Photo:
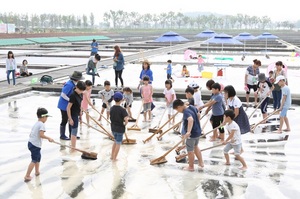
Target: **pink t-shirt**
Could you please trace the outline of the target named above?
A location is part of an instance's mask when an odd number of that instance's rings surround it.
[[[152,87],[149,83],[148,85],[144,85],[143,84],[142,89],[143,103],[148,103],[153,102],[152,95]]]
[[[92,89],[89,90],[85,90],[83,93],[83,99],[81,105],[81,107],[84,108],[82,109],[86,111],[88,108],[88,100],[86,100],[90,98]]]
[[[168,100],[168,101],[172,103],[176,98],[175,90],[172,88],[168,90],[169,89],[165,88],[163,93]],[[172,97],[174,94],[174,98],[172,102]]]
[[[201,64],[205,63],[204,62],[203,58],[199,57],[198,58],[198,62],[196,63]]]

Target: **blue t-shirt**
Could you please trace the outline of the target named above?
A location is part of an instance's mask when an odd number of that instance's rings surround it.
[[[167,74],[170,74],[171,76],[172,72],[172,64],[168,64],[167,69]]]
[[[96,53],[98,52],[98,42],[92,42],[91,45],[91,52]]]
[[[224,114],[223,98],[221,94],[219,93],[217,94],[215,94],[211,96],[211,100],[214,100],[216,103],[212,105],[212,115],[215,116],[220,116]]]
[[[198,111],[194,106],[190,106],[184,110],[183,113],[183,125],[184,135],[187,131],[188,123],[188,118],[191,117],[192,117],[194,121],[193,122],[193,126],[191,132],[191,138],[196,138],[200,136],[201,136],[201,128],[199,119],[197,115]]]
[[[69,98],[73,92],[73,91],[75,87],[74,81],[70,80],[69,81],[65,83],[64,87],[62,89],[62,93],[65,93]],[[61,95],[58,102],[58,108],[64,111],[66,111],[68,103],[67,99],[66,101]]]
[[[148,76],[150,80],[149,84],[151,84],[153,81],[153,74],[151,69],[147,70],[142,70],[140,74],[140,78],[142,81],[144,76]]]
[[[290,90],[288,86],[285,86],[281,88],[282,92],[282,98],[285,94],[286,98],[286,100],[283,106],[283,108],[289,108],[291,106],[291,102],[292,103]]]

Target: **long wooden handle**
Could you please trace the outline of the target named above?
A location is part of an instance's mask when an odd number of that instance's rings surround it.
[[[110,137],[110,135],[105,132],[98,129],[90,125],[89,125],[86,123],[82,121],[82,123],[95,130],[105,135]]]
[[[204,134],[199,137],[204,137],[208,134],[219,128],[224,127],[223,125],[219,125],[219,126],[215,128]]]
[[[172,151],[185,140],[184,138],[179,141],[181,142],[179,142],[170,149],[163,155],[160,157],[165,157],[167,155]]]
[[[159,127],[161,122],[162,121],[166,111],[167,111],[167,107],[165,107],[165,109],[158,123],[157,127]]]
[[[180,112],[177,112],[169,119],[160,127],[149,137],[145,140],[143,140],[143,143],[145,143],[151,139],[153,138],[151,137],[153,137],[167,124],[174,118],[175,118],[175,116]]]
[[[159,141],[161,137],[165,134],[172,129],[174,129],[174,128],[182,123],[182,121],[181,121],[177,123],[168,129],[164,132],[160,134],[157,138]]]
[[[92,108],[102,117],[110,124],[112,123],[100,112],[95,108]]]
[[[253,126],[251,130],[252,131],[260,124],[266,121],[267,120],[273,115],[280,111],[281,110],[277,110],[275,111],[270,114],[265,118]]]
[[[211,149],[222,146],[224,144],[219,144],[214,146],[213,146],[205,148],[205,149],[200,150],[201,152]],[[177,156],[176,155],[176,160],[179,160],[189,155],[187,154],[182,154]]]
[[[143,101],[140,108],[140,109],[138,113],[138,115],[135,123],[136,127],[138,125],[139,117],[140,117],[143,106]]]
[[[255,112],[263,102],[266,98],[267,97],[263,98],[260,102],[256,107],[253,112],[252,112],[248,118],[249,119],[252,117]]]
[[[59,143],[60,142],[54,141],[52,142],[61,146],[65,147],[78,151],[82,153],[90,153],[83,150],[75,148],[74,147]]]

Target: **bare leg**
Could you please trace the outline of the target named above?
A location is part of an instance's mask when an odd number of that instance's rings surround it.
[[[194,171],[194,153],[195,152],[191,151],[189,152],[188,152],[189,166],[185,169],[189,171]]]
[[[89,125],[89,117],[86,113],[86,120],[88,125]],[[89,127],[90,126],[88,126],[88,127]]]
[[[246,94],[246,101],[248,107],[249,104],[249,94]]]
[[[76,143],[77,137],[73,135],[71,135],[71,147],[75,148],[76,147]],[[76,150],[72,149],[71,152],[74,152]]]
[[[129,117],[132,118],[131,107],[130,109],[129,105],[127,109]]]
[[[102,117],[103,114],[105,109],[103,107],[101,110],[101,115],[99,117],[98,121],[101,121]]]
[[[144,122],[148,121],[146,119],[147,111],[145,111],[143,112],[144,118]]]
[[[285,131],[290,131],[290,127],[288,117],[284,117],[284,121],[286,125],[286,127]]]
[[[40,175],[40,170],[39,172],[40,164],[38,161],[36,164],[35,162],[35,175],[38,176]]]
[[[26,174],[24,178],[25,181],[30,181],[32,178],[30,175],[32,171],[35,166],[35,163],[31,162],[30,163],[28,166]]]
[[[224,133],[220,133],[219,136],[222,142],[223,140],[224,142]]]
[[[117,156],[119,152],[120,148],[121,145],[119,144],[115,144],[114,154],[113,155],[112,160],[115,161],[117,160]]]
[[[202,158],[202,154],[198,146],[195,146],[194,148],[194,152],[198,160],[198,164],[200,167],[204,167],[203,159]]]
[[[226,163],[224,164],[229,165],[230,165],[230,162],[229,155],[224,153],[225,159],[226,159]]]
[[[151,121],[151,110],[149,110],[148,113],[149,120],[147,121]]]
[[[115,141],[112,147],[111,158],[109,159],[113,160],[114,154],[115,152],[116,144]]]
[[[236,159],[240,161],[242,163],[242,167],[241,167],[238,169],[244,170],[248,169],[247,168],[246,162],[244,160],[240,155],[236,155]]]

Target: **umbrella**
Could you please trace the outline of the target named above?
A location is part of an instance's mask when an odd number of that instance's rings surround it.
[[[268,75],[270,71],[274,71],[276,68],[276,62],[272,62],[274,63],[269,64],[267,69],[267,73]],[[288,66],[284,63],[283,62],[284,67],[283,65],[283,69],[285,72],[286,75],[287,73]]]
[[[161,36],[154,40],[154,42],[170,42],[170,50],[171,48],[171,43],[174,42],[189,41],[189,40],[179,35],[178,33],[170,31],[171,32],[167,32],[165,33]]]
[[[244,55],[245,53],[246,40],[253,40],[257,38],[249,33],[245,32],[243,32],[233,38],[241,41],[243,41],[244,45]]]
[[[257,39],[265,39],[266,41],[266,54],[267,52],[267,40],[270,39],[277,39],[278,37],[270,33],[266,32],[262,34],[258,36],[257,35]]]
[[[223,44],[243,44],[243,43],[235,39],[231,36],[224,33],[223,33],[216,35],[213,37],[204,41],[204,43],[211,43],[218,44],[222,44],[222,55],[223,53]]]
[[[203,31],[195,36],[195,37],[206,38],[210,38],[215,36],[216,35],[218,34],[211,30],[205,30]],[[208,55],[208,51],[209,43],[207,43],[207,53]]]

